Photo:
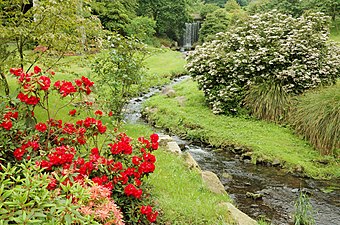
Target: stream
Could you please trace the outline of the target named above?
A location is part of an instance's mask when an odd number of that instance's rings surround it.
[[[182,151],[188,151],[198,163],[202,170],[208,170],[214,172],[219,178],[238,209],[255,219],[262,219],[269,222],[274,225],[289,225],[293,224],[293,216],[295,209],[294,205],[301,191],[308,195],[316,225],[340,225],[340,180],[324,181],[298,177],[286,173],[276,167],[261,166],[250,163],[250,160],[241,160],[239,156],[226,150],[219,149],[215,149],[201,145],[191,143],[176,136],[172,136],[177,143],[182,147]],[[157,88],[152,88],[146,93],[136,98],[130,100],[126,107],[125,114],[125,121],[131,123],[145,123],[141,118],[142,103],[155,94],[161,91],[162,87]],[[179,78],[174,79],[170,85],[174,85],[190,77],[184,76]],[[252,198],[253,194],[259,194],[259,198]]]

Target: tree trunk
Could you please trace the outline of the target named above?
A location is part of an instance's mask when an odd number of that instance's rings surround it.
[[[10,92],[9,86],[5,75],[1,70],[0,74],[1,78],[1,82],[2,82],[5,89],[5,92],[6,96],[9,96],[9,90]]]

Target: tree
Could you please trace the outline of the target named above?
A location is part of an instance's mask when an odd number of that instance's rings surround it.
[[[228,0],[224,6],[225,10],[228,12],[232,12],[236,11],[241,10],[241,8],[239,4],[238,4],[236,0]]]
[[[250,3],[248,8],[251,13],[256,13],[267,12],[275,9],[276,10],[281,13],[286,14],[292,15],[293,17],[297,17],[301,16],[306,9],[306,2],[311,1],[309,0],[259,0],[257,1],[253,1]]]
[[[212,13],[218,9],[220,9],[220,7],[214,4],[204,4],[201,8],[200,10],[200,14],[203,19],[205,19],[206,18],[208,14]]]
[[[98,16],[105,29],[117,32],[123,35],[126,35],[126,27],[136,16],[137,0],[94,0],[91,5],[94,14]]]
[[[201,27],[200,31],[199,39],[200,37],[200,42],[203,42],[214,39],[216,34],[220,32],[225,32],[232,26],[237,26],[242,23],[246,20],[247,16],[246,12],[237,4],[235,0],[231,0],[226,3],[227,8],[220,8],[209,14],[207,16]]]
[[[135,17],[126,27],[126,31],[129,36],[133,36],[137,38],[139,40],[147,44],[152,44],[154,35],[156,31],[155,32],[156,23],[157,22],[152,19],[147,17]]]
[[[0,25],[0,44],[1,42],[0,71],[2,80],[5,85],[7,84],[4,74],[10,67],[19,67],[23,68],[27,66],[27,71],[36,63],[44,64],[46,68],[49,68],[63,57],[65,52],[74,51],[84,51],[90,43],[100,37],[100,21],[90,14],[88,0],[38,0],[33,6],[33,1],[15,0],[8,1],[6,0],[0,0],[0,17],[3,21]],[[24,51],[27,50],[33,50],[35,47],[36,51]],[[50,62],[52,57],[53,59],[52,63]],[[49,61],[45,60],[49,57]]]
[[[199,36],[200,42],[205,42],[205,41],[213,39],[213,37],[216,33],[221,32],[225,32],[227,29],[230,23],[231,18],[231,14],[224,10],[225,9],[219,8],[221,9],[216,10],[208,15],[203,23],[199,32]]]
[[[214,4],[219,6],[222,7],[224,6],[227,0],[205,0],[205,3],[210,4]]]
[[[182,35],[184,29],[185,23],[189,21],[190,17],[188,11],[188,5],[186,0],[139,0],[139,6],[137,11],[139,16],[147,16],[153,18],[156,22],[156,34],[159,36],[166,36],[174,40],[179,41]]]
[[[336,21],[337,17],[339,17],[340,13],[340,1],[338,0],[304,0],[305,8],[306,9],[323,12],[324,13],[332,18],[332,21],[335,25],[337,29],[339,29],[339,25]]]

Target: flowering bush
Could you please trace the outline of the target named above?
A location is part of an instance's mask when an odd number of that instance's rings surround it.
[[[21,88],[17,96],[18,103],[2,108],[0,116],[0,165],[7,162],[17,166],[32,160],[41,170],[43,174],[48,174],[49,181],[46,187],[49,191],[63,194],[72,199],[72,203],[79,206],[79,212],[100,223],[107,224],[124,224],[123,220],[129,224],[146,224],[155,222],[158,212],[152,209],[150,195],[146,190],[142,180],[154,171],[156,159],[152,152],[158,149],[158,134],[152,134],[149,140],[143,137],[133,140],[123,133],[119,133],[115,130],[110,131],[101,119],[106,114],[98,109],[91,115],[83,119],[79,119],[74,122],[58,120],[51,117],[51,111],[49,101],[49,95],[55,92],[63,98],[70,98],[70,102],[82,95],[91,94],[94,83],[85,77],[72,81],[57,81],[52,84],[51,79],[53,72],[42,72],[39,67],[35,67],[33,73],[25,73],[20,69],[11,69],[11,73],[17,78]],[[68,190],[75,185],[80,185],[90,193],[90,199],[80,200]],[[47,121],[40,121],[36,123],[33,111],[37,106],[47,113]],[[77,115],[77,110],[73,109],[68,113],[72,116]],[[142,211],[146,207],[150,207],[152,211]],[[26,123],[28,119],[34,123]]]
[[[206,97],[207,101],[215,113],[226,113],[237,112],[240,108],[240,104],[244,97],[246,91],[250,85],[259,84],[268,81],[278,83],[288,93],[298,94],[322,84],[334,83],[339,74],[340,69],[339,48],[333,43],[328,40],[328,31],[329,19],[320,13],[310,13],[296,19],[274,11],[272,12],[252,16],[247,22],[224,33],[217,34],[216,39],[199,46],[188,58],[187,69],[198,82]]]

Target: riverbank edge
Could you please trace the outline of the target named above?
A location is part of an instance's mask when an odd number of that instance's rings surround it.
[[[171,84],[162,89],[161,94],[153,96],[150,100],[144,103],[142,114],[144,121],[159,129],[163,129],[180,137],[195,142],[214,147],[221,150],[229,151],[235,154],[235,158],[258,165],[263,166],[277,167],[297,177],[310,178],[318,180],[340,179],[340,174],[335,168],[338,166],[339,160],[319,155],[313,151],[304,154],[315,154],[315,157],[306,162],[304,157],[296,162],[284,158],[280,155],[274,154],[265,154],[267,152],[259,151],[258,146],[254,146],[250,143],[226,138],[222,140],[220,134],[218,137],[209,135],[205,127],[187,118],[187,112],[186,108],[193,110],[193,102],[197,100],[200,96],[196,96],[196,91],[192,92],[192,88],[184,85],[171,85]],[[296,141],[300,141],[302,147],[303,140],[296,138]],[[190,93],[183,93],[185,89],[189,89]],[[306,164],[313,164],[313,170]],[[290,156],[291,151],[283,152]],[[193,82],[189,79],[184,82]],[[157,105],[162,102],[163,106]],[[257,124],[263,121],[256,121]],[[308,146],[307,141],[304,145]],[[190,103],[190,107],[186,106]],[[218,140],[216,143],[216,137]]]
[[[218,194],[228,194],[225,190],[223,185],[217,176],[217,175],[210,171],[204,171],[200,168],[198,164],[194,159],[189,152],[183,153],[177,143],[168,135],[159,135],[159,145],[164,149],[173,153],[179,156],[183,156],[187,165],[189,169],[197,170],[206,186],[211,192]],[[220,203],[221,207],[226,207],[233,219],[237,225],[257,225],[258,223],[253,219],[243,212],[235,207],[234,205],[229,202]]]

